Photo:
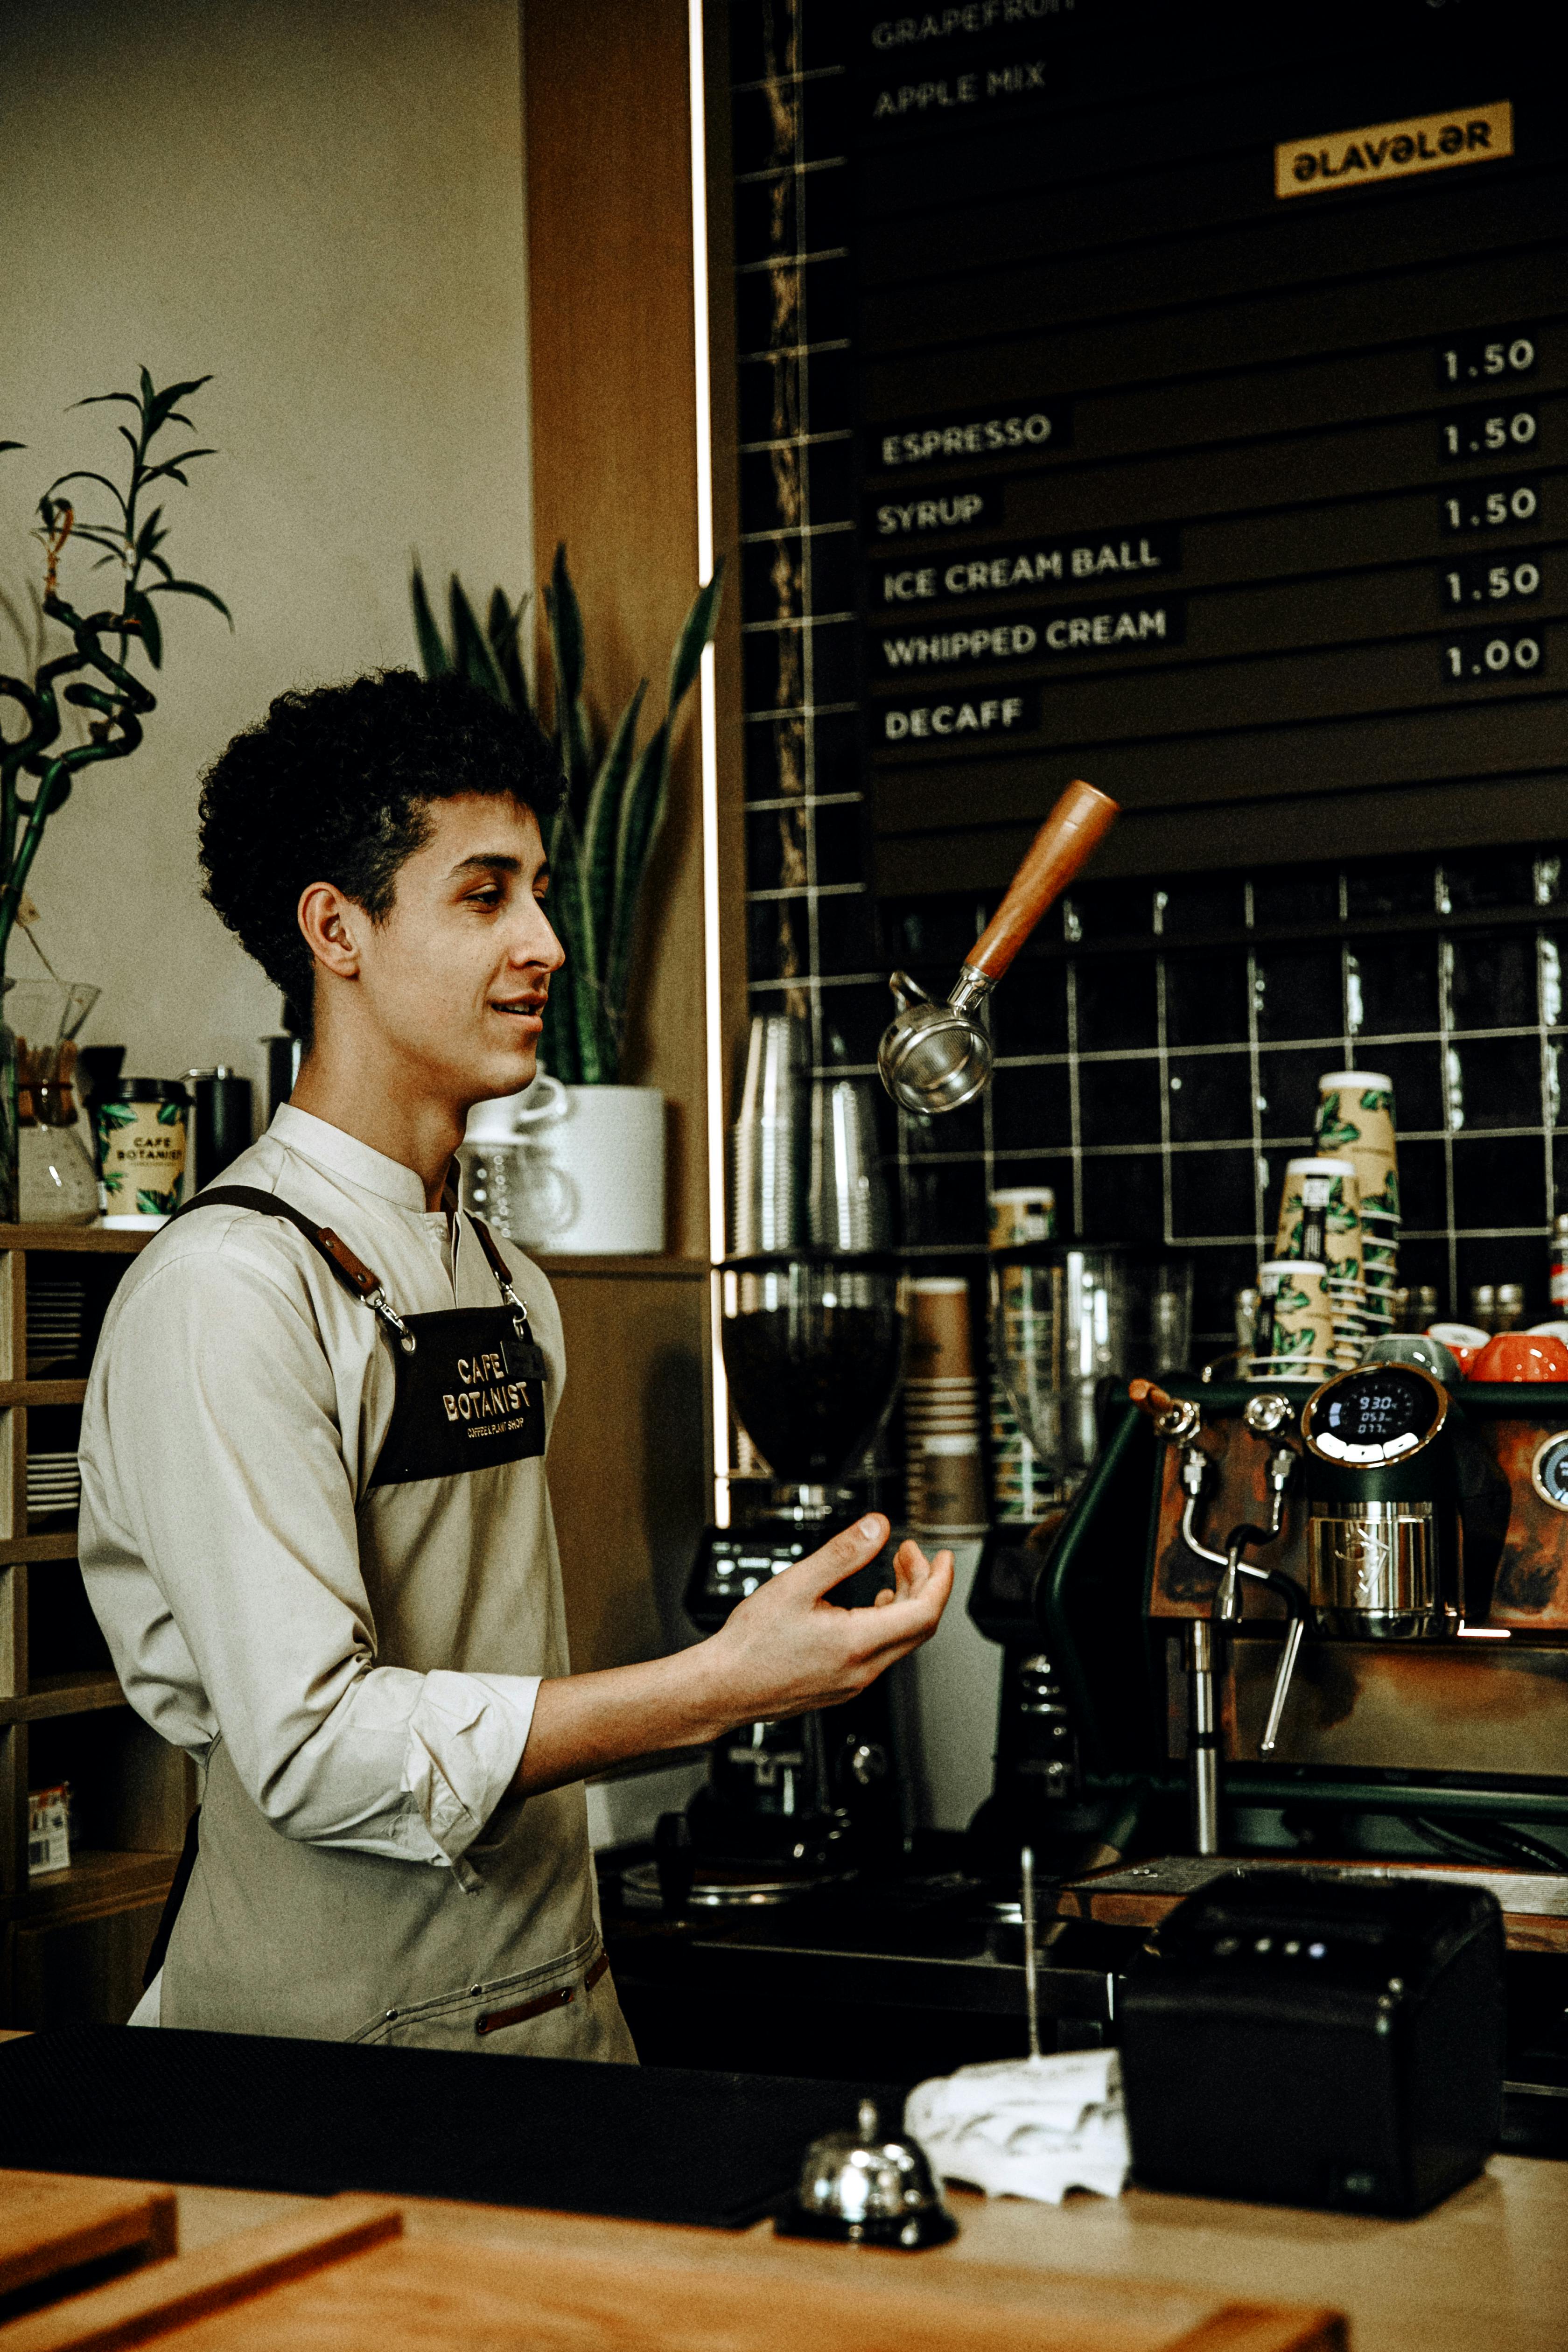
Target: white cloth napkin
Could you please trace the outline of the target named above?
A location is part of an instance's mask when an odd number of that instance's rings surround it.
[[[938,2174],[979,2187],[989,2195],[1011,2195],[1059,2204],[1072,2187],[1117,2197],[1124,2185],[1130,2161],[1117,2051],[1093,2050],[969,2066],[917,2085],[906,2101],[906,2130],[922,2146]]]

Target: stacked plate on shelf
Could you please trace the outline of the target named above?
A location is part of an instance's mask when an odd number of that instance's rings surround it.
[[[75,1514],[80,1506],[80,1476],[78,1453],[74,1451],[30,1454],[27,1462],[27,1514],[29,1521]]]
[[[65,1377],[81,1362],[85,1313],[85,1288],[81,1276],[37,1270],[36,1261],[28,1266],[26,1340],[27,1378]]]

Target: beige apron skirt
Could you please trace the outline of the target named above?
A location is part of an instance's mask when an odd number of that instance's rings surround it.
[[[170,1935],[160,1994],[163,2026],[512,2054],[637,2061],[603,1954],[582,1783],[500,1804],[466,1855],[463,1880],[450,1868],[288,1838],[267,1820],[243,1787],[220,1735],[206,1758],[197,1857]],[[271,1195],[216,1187],[189,1205],[232,1203],[289,1219],[379,1312],[395,1335],[396,1392],[392,1421],[357,1511],[361,1564],[378,1628],[380,1663],[416,1669],[561,1675],[568,1670],[559,1575],[543,1486],[544,1420],[537,1382],[542,1362],[489,1234],[472,1219],[505,1304],[398,1318],[374,1276],[342,1243]],[[482,1358],[525,1403],[496,1442],[472,1447],[441,1400],[452,1376],[437,1370],[455,1348]]]

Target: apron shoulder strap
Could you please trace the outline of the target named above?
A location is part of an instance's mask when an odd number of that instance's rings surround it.
[[[474,1229],[486,1259],[504,1296],[523,1312],[526,1319],[526,1308],[514,1291],[510,1271],[488,1226],[482,1220],[468,1212],[468,1221]]]
[[[247,1185],[215,1185],[203,1191],[174,1214],[176,1219],[206,1206],[233,1206],[281,1219],[293,1224],[324,1260],[344,1287],[378,1315],[405,1349],[411,1352],[416,1341],[402,1319],[393,1309],[380,1279],[331,1228],[318,1225],[281,1197]]]

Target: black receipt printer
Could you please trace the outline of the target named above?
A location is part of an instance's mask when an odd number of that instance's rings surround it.
[[[1119,1999],[1119,2024],[1133,2176],[1143,2186],[1185,2193],[1408,2217],[1426,2210],[1479,2172],[1498,2140],[1504,2071],[1504,1937],[1500,1907],[1489,1891],[1464,1883],[1273,1868],[1229,1873],[1185,1900],[1164,1920]]]

